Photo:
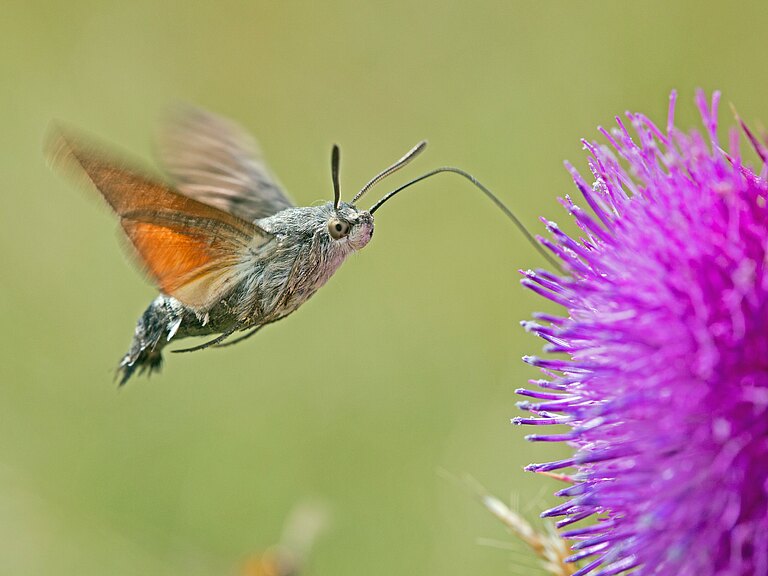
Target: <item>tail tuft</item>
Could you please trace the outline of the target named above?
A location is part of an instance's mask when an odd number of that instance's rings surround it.
[[[145,373],[149,375],[160,370],[162,363],[162,349],[172,337],[181,322],[181,319],[170,298],[160,295],[151,303],[137,322],[130,348],[121,361],[117,369],[116,377],[119,381],[119,385],[123,386],[135,373],[140,375]],[[172,333],[171,326],[176,326]]]
[[[139,352],[138,356],[134,357],[131,353],[127,353],[121,361],[117,369],[116,376],[119,386],[124,386],[134,374],[141,375],[146,373],[149,377],[153,372],[159,372],[162,366],[163,361],[162,354],[159,350],[145,348]]]

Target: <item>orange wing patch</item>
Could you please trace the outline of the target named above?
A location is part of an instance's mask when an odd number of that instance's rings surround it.
[[[86,141],[59,133],[51,143],[49,155],[52,161],[77,177],[84,176],[95,186],[120,218],[122,227],[136,249],[138,259],[149,275],[163,292],[176,298],[188,307],[204,312],[219,301],[242,278],[243,268],[240,264],[249,255],[249,250],[267,242],[270,236],[254,224],[185,196],[132,170],[105,156]]]
[[[157,284],[163,292],[176,298],[188,306],[202,311],[216,304],[241,278],[241,269],[238,264],[247,252],[249,243],[252,239],[240,234],[223,223],[186,216],[178,213],[154,212],[143,212],[138,214],[128,214],[121,221],[123,228],[136,249],[149,275]]]
[[[128,226],[126,231],[146,263],[148,270],[157,280],[162,289],[169,292],[176,290],[190,274],[200,274],[206,265],[212,263],[212,255],[207,249],[209,244],[199,238],[188,236],[165,227],[146,222],[125,222]]]
[[[229,250],[219,242],[197,235],[189,235],[165,226],[152,223],[123,220],[123,227],[140,255],[148,273],[163,292],[176,298],[192,308],[204,309],[213,305],[229,285],[235,283],[237,278],[232,267],[237,264],[237,252]]]

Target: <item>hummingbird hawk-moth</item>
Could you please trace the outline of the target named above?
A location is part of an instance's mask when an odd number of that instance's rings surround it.
[[[151,373],[161,368],[163,348],[172,340],[216,334],[211,341],[179,352],[232,344],[247,338],[266,325],[286,317],[307,300],[332,276],[349,254],[366,247],[374,232],[374,212],[386,201],[406,187],[439,172],[454,172],[467,178],[484,191],[531,240],[529,232],[497,198],[470,175],[456,168],[439,168],[387,194],[369,210],[358,209],[354,203],[375,184],[407,164],[427,146],[423,140],[406,155],[371,179],[348,204],[340,199],[338,146],[332,148],[333,201],[318,206],[296,207],[267,168],[255,141],[231,121],[198,109],[189,109],[176,115],[163,134],[158,147],[161,163],[170,179],[167,184],[111,155],[90,139],[60,128],[53,131],[47,148],[51,164],[85,180],[98,190],[118,217],[121,226],[133,249],[136,261],[161,292],[138,320],[130,348],[118,365],[118,379],[122,386],[136,373]],[[223,341],[242,330],[247,333],[227,342]]]

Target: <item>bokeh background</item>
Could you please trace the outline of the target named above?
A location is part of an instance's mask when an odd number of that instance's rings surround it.
[[[135,320],[155,293],[124,257],[113,218],[92,198],[48,171],[40,151],[46,127],[56,117],[101,135],[149,163],[157,121],[174,102],[193,102],[234,118],[257,135],[275,173],[298,204],[330,199],[329,152],[332,142],[343,146],[342,178],[346,197],[422,137],[431,145],[416,164],[370,194],[368,204],[399,182],[437,165],[454,164],[470,170],[502,197],[532,229],[540,232],[539,215],[568,220],[555,198],[574,191],[561,161],[586,166],[578,140],[626,109],[641,110],[663,123],[670,89],[680,90],[679,124],[694,126],[693,90],[720,88],[749,120],[768,119],[765,35],[768,13],[764,2],[351,2],[45,2],[9,0],[0,21],[0,173],[3,177],[0,366],[0,574],[200,576],[238,574],[243,560],[278,540],[284,519],[295,504],[309,497],[327,502],[334,520],[312,553],[306,575],[392,575],[538,574],[535,560],[509,536],[454,478],[468,473],[532,519],[551,502],[555,483],[522,472],[525,463],[558,457],[562,448],[528,445],[508,420],[517,414],[513,390],[537,374],[519,360],[541,346],[517,324],[545,305],[520,287],[518,269],[543,265],[539,256],[484,198],[458,177],[443,175],[408,191],[378,214],[374,242],[352,259],[298,313],[236,347],[168,358],[163,375],[117,390],[112,379],[115,365],[129,343]]]

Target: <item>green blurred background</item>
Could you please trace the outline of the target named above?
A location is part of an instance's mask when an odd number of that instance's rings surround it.
[[[566,221],[555,197],[574,191],[561,160],[585,167],[578,140],[626,109],[641,110],[663,123],[670,89],[680,90],[679,124],[694,125],[693,89],[721,89],[747,119],[768,119],[764,3],[644,2],[217,2],[12,2],[5,2],[0,30],[0,164],[3,176],[0,377],[0,575],[236,575],[243,559],[275,542],[291,506],[307,497],[326,500],[334,521],[313,552],[307,575],[441,575],[540,573],[534,558],[514,543],[511,550],[484,545],[478,539],[510,540],[500,525],[448,476],[468,473],[534,520],[557,485],[521,471],[523,464],[558,457],[564,448],[528,445],[508,420],[516,414],[514,389],[537,373],[520,362],[521,355],[540,351],[540,343],[517,325],[544,304],[519,286],[517,269],[543,265],[541,260],[494,208],[463,180],[444,175],[410,190],[377,214],[376,238],[296,314],[237,347],[169,357],[163,375],[116,390],[112,369],[128,345],[136,319],[155,292],[124,258],[113,218],[90,197],[48,171],[41,154],[42,135],[54,117],[90,130],[151,161],[152,138],[162,112],[175,102],[191,101],[238,120],[258,137],[275,172],[298,204],[330,199],[329,150],[334,141],[343,147],[342,179],[346,196],[423,137],[431,146],[412,168],[369,195],[366,206],[390,187],[434,166],[454,163],[471,171],[498,193],[537,232],[539,214]]]

